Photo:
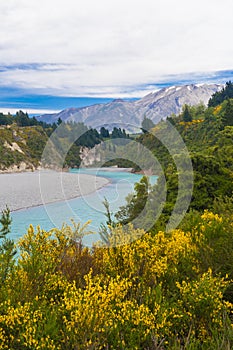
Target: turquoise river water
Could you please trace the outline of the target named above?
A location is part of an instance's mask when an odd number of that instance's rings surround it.
[[[69,200],[62,202],[57,202],[49,204],[16,211],[12,213],[11,237],[16,241],[26,233],[29,226],[31,223],[35,228],[38,224],[43,230],[48,230],[54,227],[60,228],[64,222],[65,223],[69,224],[71,218],[78,222],[84,223],[91,219],[92,221],[88,228],[92,231],[97,232],[101,223],[105,223],[105,209],[103,203],[105,197],[110,204],[110,208],[113,213],[117,211],[119,207],[126,203],[125,198],[129,193],[133,192],[133,190],[135,183],[140,181],[142,175],[129,173],[124,171],[111,172],[111,171],[100,170],[96,173],[96,169],[80,169],[78,170],[71,170],[71,172],[75,172],[91,174],[103,177],[109,179],[110,183],[95,192],[88,195]],[[87,235],[84,241],[85,245],[90,245],[99,238],[99,234]],[[150,179],[151,184],[155,184],[157,177],[155,176],[151,176]]]

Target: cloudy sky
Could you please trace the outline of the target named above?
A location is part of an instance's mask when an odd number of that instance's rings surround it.
[[[194,82],[223,82],[233,78],[233,47],[232,43],[233,25],[232,17],[233,7],[233,0],[192,1],[178,0],[116,0],[84,0],[8,0],[0,2],[0,108],[16,108],[21,104],[30,109],[59,109],[65,107],[97,102],[103,98],[133,98],[142,96],[163,86]]]

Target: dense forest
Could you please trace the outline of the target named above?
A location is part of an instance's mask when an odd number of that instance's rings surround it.
[[[233,85],[229,81],[225,88],[210,99],[208,108],[201,104],[197,106],[185,106],[179,116],[170,116],[155,126],[145,118],[142,127],[143,133],[133,140],[149,149],[159,161],[165,177],[160,176],[156,185],[151,187],[146,176],[136,185],[134,193],[127,197],[127,204],[114,215],[106,201],[106,222],[101,229],[102,241],[91,248],[84,247],[81,240],[88,231],[88,225],[81,227],[79,223],[65,224],[61,230],[55,229],[45,232],[39,228],[29,227],[27,234],[15,245],[8,237],[11,221],[9,210],[4,211],[1,218],[0,275],[1,280],[0,295],[0,349],[54,349],[68,350],[73,349],[106,350],[110,349],[177,350],[229,350],[233,348],[232,308],[233,304],[233,147],[233,99],[229,93]],[[179,174],[179,166],[185,162],[183,154],[171,153],[162,141],[166,137],[167,143],[179,148],[169,131],[171,126],[181,135],[190,155],[194,183],[191,201],[186,214],[178,226],[169,230],[165,228],[175,207],[177,192],[181,191],[181,204],[187,198],[187,189],[182,187],[183,180],[190,179],[190,168]],[[166,200],[157,219],[155,210],[160,208],[164,177],[166,181]],[[95,141],[110,137],[103,129],[100,138],[96,137]],[[145,215],[140,217],[141,210],[145,210]],[[130,147],[130,143],[123,148]]]

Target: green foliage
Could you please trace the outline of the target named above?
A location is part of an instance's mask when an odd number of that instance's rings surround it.
[[[2,215],[0,219],[0,223],[1,227],[0,232],[0,238],[1,242],[0,247],[0,275],[1,285],[5,281],[7,277],[14,265],[14,257],[16,253],[13,240],[7,238],[7,236],[10,232],[10,227],[12,220],[10,216],[10,211],[8,207],[6,209],[2,211]]]
[[[69,150],[66,156],[65,160],[64,167],[77,168],[79,167],[81,163],[80,152],[80,147],[78,146],[74,143]]]
[[[130,137],[126,134],[125,129],[121,130],[121,128],[114,127],[110,136],[111,136],[112,139],[119,138],[127,138]]]
[[[51,125],[41,121],[39,121],[34,117],[30,118],[27,113],[22,112],[24,111],[19,110],[18,113],[17,111],[15,116],[14,116],[8,113],[9,114],[5,115],[2,113],[0,113],[0,125],[10,125],[14,123],[21,127],[30,126],[41,126],[44,128],[49,128],[52,126]]]
[[[226,125],[227,126],[233,126],[233,99],[227,99],[227,101],[224,114],[222,118],[222,122],[225,128]]]
[[[109,132],[105,127],[101,127],[100,132],[101,137],[104,138],[109,138],[110,137]]]
[[[103,204],[105,208],[105,212],[104,214],[106,218],[106,223],[101,223],[99,231],[100,236],[102,241],[108,246],[110,245],[110,241],[112,236],[112,228],[115,227],[116,227],[116,222],[112,219],[113,214],[110,210],[110,206],[109,203],[105,197],[103,203]]]
[[[59,126],[62,122],[62,119],[59,117],[57,121],[57,125]]]
[[[226,86],[219,92],[214,93],[210,99],[208,103],[208,107],[214,107],[220,104],[225,100],[231,98],[233,98],[233,85],[231,81],[227,82],[226,81]]]
[[[163,169],[171,163],[172,163],[172,157],[169,152],[165,145],[160,141],[160,137],[162,140],[165,135],[170,136],[165,132],[167,132],[166,127],[164,127],[165,122],[161,122],[160,124],[155,127],[155,128],[159,128],[155,132],[151,132],[145,133],[139,136],[136,140],[136,141],[140,143],[147,149],[151,151],[158,160],[160,164]],[[158,132],[158,136],[157,138],[157,134]]]
[[[18,126],[22,126],[22,127],[26,126],[30,126],[30,121],[31,121],[27,113],[25,113],[20,110],[19,112],[16,112],[16,115],[15,120]]]
[[[215,201],[222,197],[226,199],[231,198],[233,191],[233,184],[232,180],[233,176],[233,127],[229,125],[231,120],[229,116],[223,129],[223,122],[226,115],[231,116],[232,100],[226,100],[221,105],[205,109],[203,105],[192,107],[184,106],[183,112],[179,116],[166,119],[170,123],[177,129],[189,151],[192,162],[194,179],[193,191],[189,210],[193,209],[202,212],[206,209],[213,209]],[[149,221],[152,232],[156,233],[159,229],[164,229],[170,218],[177,200],[178,189],[179,191],[180,208],[182,209],[182,201],[186,199],[186,195],[185,188],[182,188],[183,183],[187,185],[192,186],[189,182],[189,174],[185,170],[185,165],[183,173],[179,173],[179,178],[174,160],[178,161],[177,155],[173,158],[166,147],[159,140],[166,140],[166,143],[171,145],[169,149],[177,149],[176,141],[169,132],[165,122],[161,122],[153,128],[152,132],[143,134],[136,140],[141,143],[147,148],[151,150],[162,166],[166,182],[167,193],[165,203],[163,190],[164,186],[164,179],[160,176],[157,183],[152,189],[144,211],[144,219],[140,221],[140,227],[147,227],[146,225]],[[138,203],[143,203],[143,197],[138,192],[128,196],[128,202],[126,206],[122,207],[116,216],[121,223],[131,222],[133,217],[131,213],[136,212],[135,219],[140,213]],[[184,111],[187,111],[192,120],[183,122]],[[163,203],[164,204],[161,214],[160,211]],[[150,207],[149,203],[154,203]],[[133,222],[136,224],[138,220]]]
[[[5,238],[6,236],[10,231],[10,227],[12,220],[10,216],[10,209],[7,207],[4,211],[3,209],[2,215],[0,219],[0,223],[2,227],[1,226],[0,233],[0,239]]]
[[[233,135],[233,127],[231,126],[226,126],[223,130],[217,133],[215,137],[215,141],[213,147],[213,151],[215,156],[219,163],[223,165],[226,169],[233,171],[233,160],[232,162],[233,156],[233,149],[232,145]]]
[[[186,122],[191,122],[192,120],[192,116],[189,109],[188,105],[186,105],[184,106],[183,115],[183,121]]]
[[[2,113],[0,113],[0,125],[9,125],[13,123],[13,117],[10,115],[5,115]]]
[[[126,206],[120,208],[118,212],[117,212],[115,216],[118,221],[122,224],[126,224],[133,221],[141,213],[145,206],[148,198],[149,186],[148,178],[145,176],[143,176],[139,183],[136,183],[134,188],[135,192],[133,195],[128,197],[127,200],[128,202]]]
[[[194,185],[193,196],[191,204],[191,208],[198,210],[203,210],[212,207],[215,199],[221,196],[228,197],[232,196],[233,190],[232,175],[230,171],[226,168],[222,167],[220,163],[212,156],[206,156],[197,154],[191,158],[192,160],[194,172]]]
[[[141,131],[142,129],[143,133],[146,133],[155,126],[155,125],[152,120],[148,118],[145,115],[141,125]]]
[[[83,146],[91,148],[100,143],[101,142],[101,138],[99,134],[96,129],[89,128],[83,135],[81,135],[75,143],[79,146]]]

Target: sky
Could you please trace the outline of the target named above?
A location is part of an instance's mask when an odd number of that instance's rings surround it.
[[[114,98],[139,98],[150,92],[166,86],[194,83],[224,83],[229,80],[233,80],[233,47],[232,43],[233,25],[232,17],[233,7],[233,0],[192,1],[178,0],[146,0],[142,1],[132,0],[65,0],[9,0],[0,2],[0,110],[9,111],[20,108],[35,112],[59,110],[69,107],[79,107],[90,104],[109,101]]]

